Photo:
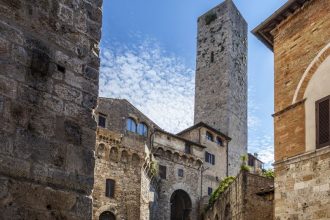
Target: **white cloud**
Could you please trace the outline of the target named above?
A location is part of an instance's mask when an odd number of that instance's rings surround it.
[[[100,91],[100,96],[116,98],[123,98],[129,101],[151,119],[164,129],[175,133],[188,127],[193,124],[194,85],[194,70],[186,66],[179,58],[162,51],[157,42],[149,39],[144,41],[137,45],[128,46],[116,44],[115,48],[110,46],[102,49],[101,58]]]
[[[170,55],[162,50],[158,43],[153,40],[147,39],[135,45],[121,45],[115,42],[110,45],[102,48],[101,59],[100,90],[100,96],[126,99],[130,102],[161,127],[166,130],[175,133],[193,125],[194,97],[194,70],[184,64],[182,60],[174,55]],[[253,96],[255,91],[250,86],[249,93],[248,129],[254,133],[252,140],[249,140],[249,152],[258,153],[261,160],[265,162],[268,168],[273,161],[273,148],[272,135],[259,136],[257,131],[260,130],[261,120],[258,116],[258,107]]]

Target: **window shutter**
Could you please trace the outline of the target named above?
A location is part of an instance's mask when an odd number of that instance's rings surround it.
[[[209,162],[208,159],[208,152],[205,152],[205,161],[208,162]]]
[[[215,155],[212,154],[212,164],[215,165]]]
[[[316,146],[317,148],[321,148],[325,146],[330,145],[330,96],[316,102],[316,137],[317,135]]]

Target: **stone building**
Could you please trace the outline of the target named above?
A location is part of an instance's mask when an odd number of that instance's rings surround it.
[[[330,100],[330,56],[330,12],[330,0],[293,0],[288,2],[254,30],[254,34],[268,47],[274,51],[275,63],[275,111],[274,116],[275,136],[275,219],[330,219],[330,132]]]
[[[102,0],[68,0],[64,1],[52,0],[29,1],[25,0],[5,0],[0,2],[0,143],[0,218],[5,220],[38,219],[92,219],[92,200],[91,195],[93,186],[95,137],[96,124],[92,117],[92,109],[96,106],[98,90],[99,51],[98,47],[100,38],[102,12],[101,11]]]
[[[93,193],[94,203],[93,213],[94,219],[112,219],[108,216],[120,219],[155,219],[159,220],[178,219],[197,219],[200,215],[200,202],[203,197],[210,195],[221,179],[227,176],[227,157],[229,137],[202,122],[187,129],[177,134],[172,134],[161,129],[126,100],[105,98],[99,98],[98,107],[94,110],[95,118],[98,122],[94,191]],[[158,172],[154,173],[155,167]]]
[[[274,219],[273,203],[274,197],[274,183],[273,179],[268,178],[257,175],[243,171],[237,176],[235,180],[220,196],[213,205],[203,215],[203,220],[265,220],[269,220]]]
[[[256,153],[252,154],[248,153],[248,159],[247,164],[250,168],[250,172],[255,174],[259,174],[262,173],[262,172],[264,168],[264,163],[258,158],[258,154]]]
[[[230,144],[228,156],[229,158],[229,175],[236,176],[240,169],[240,157],[247,154],[247,24],[234,4],[232,0],[227,0],[198,18],[197,49],[196,79],[195,86],[195,124],[202,121],[211,126],[221,131],[232,138]]]

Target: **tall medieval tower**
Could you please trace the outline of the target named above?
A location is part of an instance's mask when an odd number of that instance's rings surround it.
[[[236,175],[240,169],[240,156],[247,154],[247,24],[234,4],[231,0],[227,0],[198,18],[197,64],[196,69],[195,102],[195,111],[194,122],[195,124],[202,121],[230,136],[233,140],[229,143],[228,162],[228,175]]]

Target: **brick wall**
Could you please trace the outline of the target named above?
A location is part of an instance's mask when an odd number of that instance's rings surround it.
[[[98,92],[99,51],[98,47],[101,34],[102,0],[69,0],[65,1],[51,0],[32,1],[28,0],[2,0],[0,4],[0,104],[0,139],[1,143],[0,152],[0,219],[91,219],[92,202],[91,195],[93,185],[95,133],[96,126],[91,113],[96,104]]]
[[[275,114],[274,118],[275,126],[275,159],[276,161],[305,152],[305,126],[304,103],[300,103],[298,106],[292,107],[293,98],[297,87],[305,71],[312,61],[323,48],[329,43],[330,29],[330,13],[329,15],[330,5],[328,0],[316,0],[311,1],[280,24],[274,31],[274,45],[275,67]],[[302,101],[304,89],[307,87],[305,83],[299,94],[297,102]]]

